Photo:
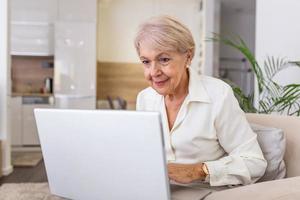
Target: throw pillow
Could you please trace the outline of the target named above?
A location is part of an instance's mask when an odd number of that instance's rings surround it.
[[[286,169],[285,164],[283,159],[285,152],[286,142],[283,130],[276,128],[263,126],[261,125],[251,123],[250,125],[252,129],[257,135],[258,143],[259,143],[265,158],[267,161],[267,168],[263,177],[262,177],[257,181],[259,182],[272,180],[284,178],[286,174]]]

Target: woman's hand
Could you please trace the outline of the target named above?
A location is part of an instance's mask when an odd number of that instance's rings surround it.
[[[181,164],[169,163],[168,166],[168,174],[170,179],[176,182],[184,184],[187,184],[197,180],[205,180],[206,174],[203,170],[203,163],[191,164]]]

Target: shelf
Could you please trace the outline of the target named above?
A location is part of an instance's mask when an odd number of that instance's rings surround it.
[[[21,96],[21,97],[25,96],[32,97],[49,97],[54,95],[51,93],[44,93],[46,94],[42,93],[24,93],[12,92],[11,95],[13,97]]]
[[[29,52],[23,52],[11,51],[10,55],[11,54],[13,56],[54,56],[54,54],[52,53],[45,53]]]
[[[11,25],[15,25],[30,26],[54,26],[54,23],[48,22],[31,21],[11,21]]]

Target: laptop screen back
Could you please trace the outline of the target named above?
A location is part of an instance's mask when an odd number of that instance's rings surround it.
[[[35,109],[35,116],[51,193],[64,197],[74,199],[92,199],[117,200],[121,199],[130,200],[166,200],[170,198],[169,185],[166,167],[166,162],[163,143],[163,137],[159,113],[151,112],[119,111],[81,110],[41,109]]]

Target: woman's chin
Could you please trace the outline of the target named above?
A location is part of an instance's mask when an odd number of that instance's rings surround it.
[[[167,93],[167,89],[165,88],[157,87],[153,86],[155,87],[151,87],[159,94],[165,96]]]

